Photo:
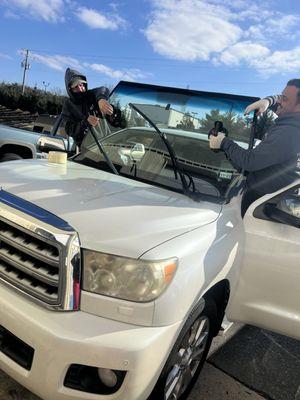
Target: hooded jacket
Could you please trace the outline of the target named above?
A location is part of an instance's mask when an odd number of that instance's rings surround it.
[[[73,69],[67,68],[65,75],[65,84],[67,93],[69,97],[64,103],[62,111],[63,120],[65,121],[65,130],[68,135],[74,138],[77,145],[80,146],[84,136],[86,128],[86,123],[84,120],[90,115],[94,115],[99,113],[98,101],[101,99],[107,100],[109,96],[109,90],[105,87],[101,87],[89,90],[86,83],[86,92],[82,93],[75,93],[71,90],[70,85],[75,78],[79,78],[87,82],[86,76]]]
[[[221,148],[226,154],[232,163],[236,166],[248,172],[247,181],[247,188],[254,191],[261,196],[268,193],[272,193],[291,183],[300,176],[300,112],[288,113],[276,119],[274,124],[267,133],[259,145],[255,148],[246,150],[237,145],[237,144],[227,137],[224,138],[221,144]]]

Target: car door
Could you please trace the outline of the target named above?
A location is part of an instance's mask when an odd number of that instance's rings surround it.
[[[233,321],[239,321],[257,326],[300,339],[300,178],[297,182],[273,194],[264,196],[251,204],[244,217],[244,224],[245,242],[243,256],[237,281],[231,288],[231,298],[226,313],[228,318]]]

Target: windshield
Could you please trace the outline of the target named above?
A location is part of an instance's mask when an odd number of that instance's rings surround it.
[[[208,146],[208,132],[214,125],[215,121],[221,121],[228,132],[228,136],[234,140],[245,149],[249,147],[252,117],[244,117],[243,112],[246,106],[258,99],[249,97],[201,92],[125,82],[120,82],[111,95],[110,102],[115,108],[114,118],[102,119],[96,131],[105,151],[121,175],[177,191],[182,192],[182,183],[173,169],[169,153],[164,142],[154,128],[139,114],[129,106],[130,102],[149,117],[166,136],[175,153],[178,165],[184,174],[190,191],[223,199],[230,184],[239,173],[230,163],[223,152],[213,152]],[[76,157],[75,161],[107,170],[107,166],[103,157],[89,133],[83,142],[81,154]]]

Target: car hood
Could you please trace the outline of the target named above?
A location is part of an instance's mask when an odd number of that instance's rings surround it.
[[[24,130],[19,128],[15,128],[7,126],[0,124],[0,141],[7,142],[8,138],[10,142],[20,142],[30,144],[36,144],[38,140],[41,135],[40,133],[32,132],[33,131]]]
[[[173,192],[82,165],[69,161],[64,165],[50,163],[46,160],[30,160],[2,163],[0,167],[0,185],[2,189],[35,204],[40,207],[62,218],[78,232],[82,247],[119,255],[137,258],[150,249],[177,236],[212,222],[219,216],[221,205],[205,202],[198,203],[183,195]]]

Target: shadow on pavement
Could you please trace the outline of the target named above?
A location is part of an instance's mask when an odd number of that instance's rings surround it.
[[[266,397],[273,400],[300,400],[300,342],[272,332],[250,326],[245,326],[240,330],[221,347],[209,357],[208,362],[253,390],[262,394]]]

